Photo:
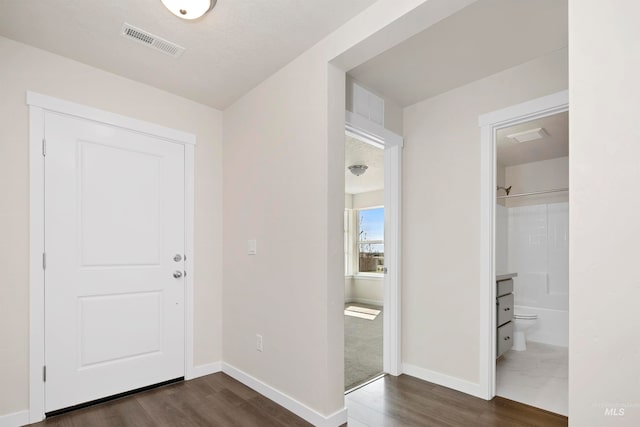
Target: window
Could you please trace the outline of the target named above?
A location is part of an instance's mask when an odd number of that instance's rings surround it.
[[[383,273],[384,265],[384,207],[379,208],[365,209],[357,210],[358,232],[357,238],[358,258],[357,273]]]

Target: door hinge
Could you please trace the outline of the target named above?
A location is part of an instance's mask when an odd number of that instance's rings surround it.
[[[42,153],[43,157],[46,157],[46,140],[44,137],[42,140]]]
[[[46,270],[46,252],[43,252],[42,260],[43,270]]]
[[[47,374],[46,366],[43,366],[43,382],[46,382]]]

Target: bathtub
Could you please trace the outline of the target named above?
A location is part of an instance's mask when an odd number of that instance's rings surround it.
[[[527,332],[527,341],[538,342],[557,346],[568,347],[569,343],[569,315],[568,311],[527,306],[515,305],[513,310],[517,314],[537,314],[538,317],[536,325],[532,326]]]

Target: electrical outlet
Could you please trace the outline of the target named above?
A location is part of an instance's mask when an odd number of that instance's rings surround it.
[[[262,335],[258,334],[256,336],[256,350],[262,352],[263,350],[263,339]]]

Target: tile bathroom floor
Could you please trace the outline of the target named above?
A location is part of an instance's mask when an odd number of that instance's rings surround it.
[[[510,350],[497,361],[496,378],[496,395],[562,415],[568,415],[568,348],[533,342],[527,342],[527,350],[521,352]]]

